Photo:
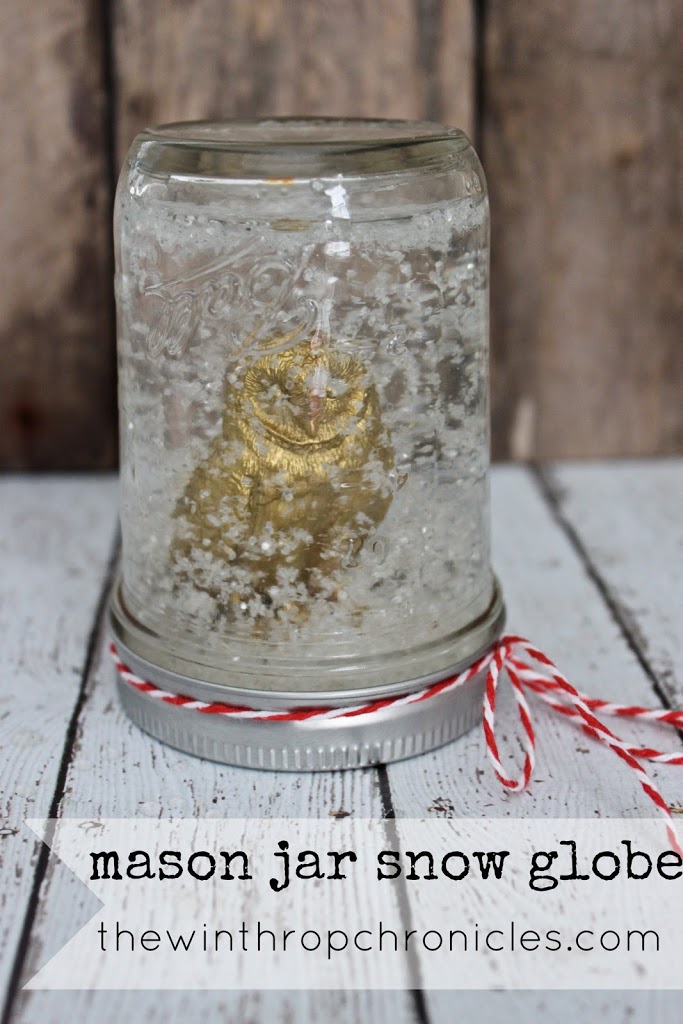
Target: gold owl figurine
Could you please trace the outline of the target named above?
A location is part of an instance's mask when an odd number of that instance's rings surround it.
[[[294,622],[304,617],[312,595],[334,601],[366,538],[385,517],[395,490],[394,458],[389,435],[382,423],[378,395],[363,364],[356,358],[332,352],[310,337],[284,351],[267,354],[227,376],[222,435],[214,441],[206,460],[195,470],[176,508],[177,530],[172,552],[179,576],[214,597],[221,612],[235,618],[282,617]]]

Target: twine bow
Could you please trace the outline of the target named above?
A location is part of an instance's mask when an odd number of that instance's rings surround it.
[[[653,709],[615,703],[588,697],[573,686],[546,655],[524,638],[505,634],[489,651],[464,671],[413,693],[340,708],[319,707],[274,711],[257,710],[223,703],[208,703],[165,691],[135,675],[121,660],[114,644],[110,644],[110,652],[122,680],[142,692],[165,703],[206,714],[279,722],[293,722],[314,719],[352,718],[422,701],[454,689],[481,672],[486,671],[483,713],[483,726],[487,751],[498,779],[505,788],[518,793],[528,785],[534,769],[536,736],[524,689],[528,689],[554,711],[579,725],[587,735],[604,743],[633,771],[644,792],[665,819],[668,838],[673,848],[683,856],[676,833],[670,808],[640,762],[647,761],[683,766],[683,754],[663,752],[653,748],[632,746],[623,741],[596,716],[596,712],[609,716],[652,721],[677,728],[683,727],[683,710]],[[517,707],[522,730],[524,761],[520,774],[515,778],[509,776],[501,762],[497,740],[495,722],[497,690],[504,675],[508,678]]]

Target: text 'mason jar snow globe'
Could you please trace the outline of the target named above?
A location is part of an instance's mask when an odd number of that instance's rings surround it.
[[[277,119],[257,121],[177,123],[143,131],[133,144],[120,179],[115,214],[121,452],[122,568],[110,610],[117,656],[149,689],[118,683],[126,710],[145,730],[182,749],[230,763],[285,769],[353,767],[421,753],[462,733],[481,715],[481,679],[476,678],[440,699],[376,705],[462,671],[495,642],[503,626],[503,604],[490,566],[488,507],[488,201],[481,164],[463,132],[439,124],[380,120]],[[159,691],[261,712],[261,716],[189,713],[188,706],[158,699]],[[320,707],[364,712],[296,715]]]

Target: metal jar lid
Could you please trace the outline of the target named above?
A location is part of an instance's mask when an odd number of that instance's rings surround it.
[[[199,701],[236,705],[249,709],[338,708],[368,704],[389,697],[421,691],[435,681],[434,677],[402,681],[394,685],[342,692],[287,693],[270,690],[245,690],[206,682],[174,673],[142,659],[122,640],[115,613],[111,616],[117,655],[136,677],[153,685],[142,690],[119,676],[117,683],[122,705],[134,723],[160,741],[196,756],[236,766],[274,770],[305,771],[357,768],[399,760],[430,751],[456,738],[481,721],[485,673],[480,672],[453,688],[431,694],[428,699],[405,703],[399,701],[356,715],[341,717],[312,716],[298,720],[276,721],[219,714],[204,714],[192,705]],[[487,641],[461,661],[438,676],[447,680],[474,663],[495,642],[503,627],[504,609],[498,593],[485,635]],[[161,694],[189,697],[190,704],[168,702]]]

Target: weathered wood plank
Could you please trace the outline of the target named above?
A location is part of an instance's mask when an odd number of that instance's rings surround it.
[[[301,1022],[320,1022],[326,1024],[366,1024],[377,1021],[381,1024],[413,1024],[418,1019],[412,1014],[410,996],[396,992],[289,992],[283,993],[263,991],[254,993],[166,992],[102,992],[68,992],[34,993],[27,1002],[23,995],[12,1024],[62,1024],[66,1021],[75,1020],[82,1024],[127,1020],[138,1024],[166,1024],[171,1021],[186,1024],[271,1024]],[[43,1016],[33,1016],[34,1008],[39,1009]]]
[[[207,0],[201,3],[171,4],[163,0],[120,0],[114,8],[118,156],[120,161],[137,131],[148,124],[187,118],[284,115],[289,114],[403,117],[424,117],[449,122],[469,130],[472,124],[473,82],[472,68],[473,42],[472,18],[469,0],[365,0],[341,4],[326,0],[227,0]]]
[[[3,753],[0,770],[0,1003],[9,977],[33,883],[36,855],[34,837],[21,823],[25,817],[49,815],[69,723],[77,699],[89,633],[110,550],[116,505],[115,483],[111,478],[23,480],[11,477],[0,480],[0,664],[0,717]]]
[[[679,459],[615,464],[584,464],[557,466],[549,477],[561,511],[576,532],[590,561],[603,581],[608,594],[634,645],[642,652],[662,691],[675,706],[683,706],[683,465]]]
[[[376,769],[348,773],[280,774],[230,768],[190,757],[150,739],[126,719],[115,696],[112,666],[101,637],[79,726],[79,743],[69,769],[59,815],[78,818],[154,816],[277,817],[325,817],[340,810],[361,816],[382,816]],[[407,992],[291,993],[242,993],[76,992],[68,994],[36,991],[19,995],[14,1024],[60,1024],[66,1018],[112,1024],[133,1014],[146,1024],[185,1022],[189,1018],[210,1021],[259,1021],[286,1022],[294,1018],[327,1020],[334,1024],[357,1024],[370,1019],[387,1024],[412,1023],[412,999]],[[97,902],[60,863],[52,866],[42,889],[24,977],[33,973],[97,910]]]
[[[491,190],[493,246],[492,293],[494,376],[493,431],[497,456],[518,458],[678,452],[683,442],[682,402],[683,362],[679,357],[681,296],[679,284],[681,204],[678,176],[681,159],[680,102],[680,40],[683,29],[683,8],[674,0],[643,4],[636,0],[579,0],[571,4],[549,4],[539,0],[491,0],[486,6],[483,130],[483,156]]]
[[[0,348],[3,357],[0,378],[0,466],[7,468],[91,468],[112,466],[115,459],[114,365],[110,249],[110,197],[102,41],[101,6],[94,0],[54,0],[49,6],[6,0],[0,10],[0,105],[3,111],[3,144],[0,150],[0,178],[4,184],[0,215],[0,260],[3,302],[0,311]]]
[[[678,1024],[680,1017],[680,995],[672,991],[575,991],[550,991],[542,992],[520,991],[516,992],[432,992],[427,995],[427,1024],[451,1024],[455,1020],[475,1020],[480,1024],[492,1024],[504,1020],[510,1024],[527,1024],[538,1021],[549,1020],[556,1024],[571,1024],[578,1020],[593,1024],[623,1024],[630,1021],[655,1021],[659,1024]]]

